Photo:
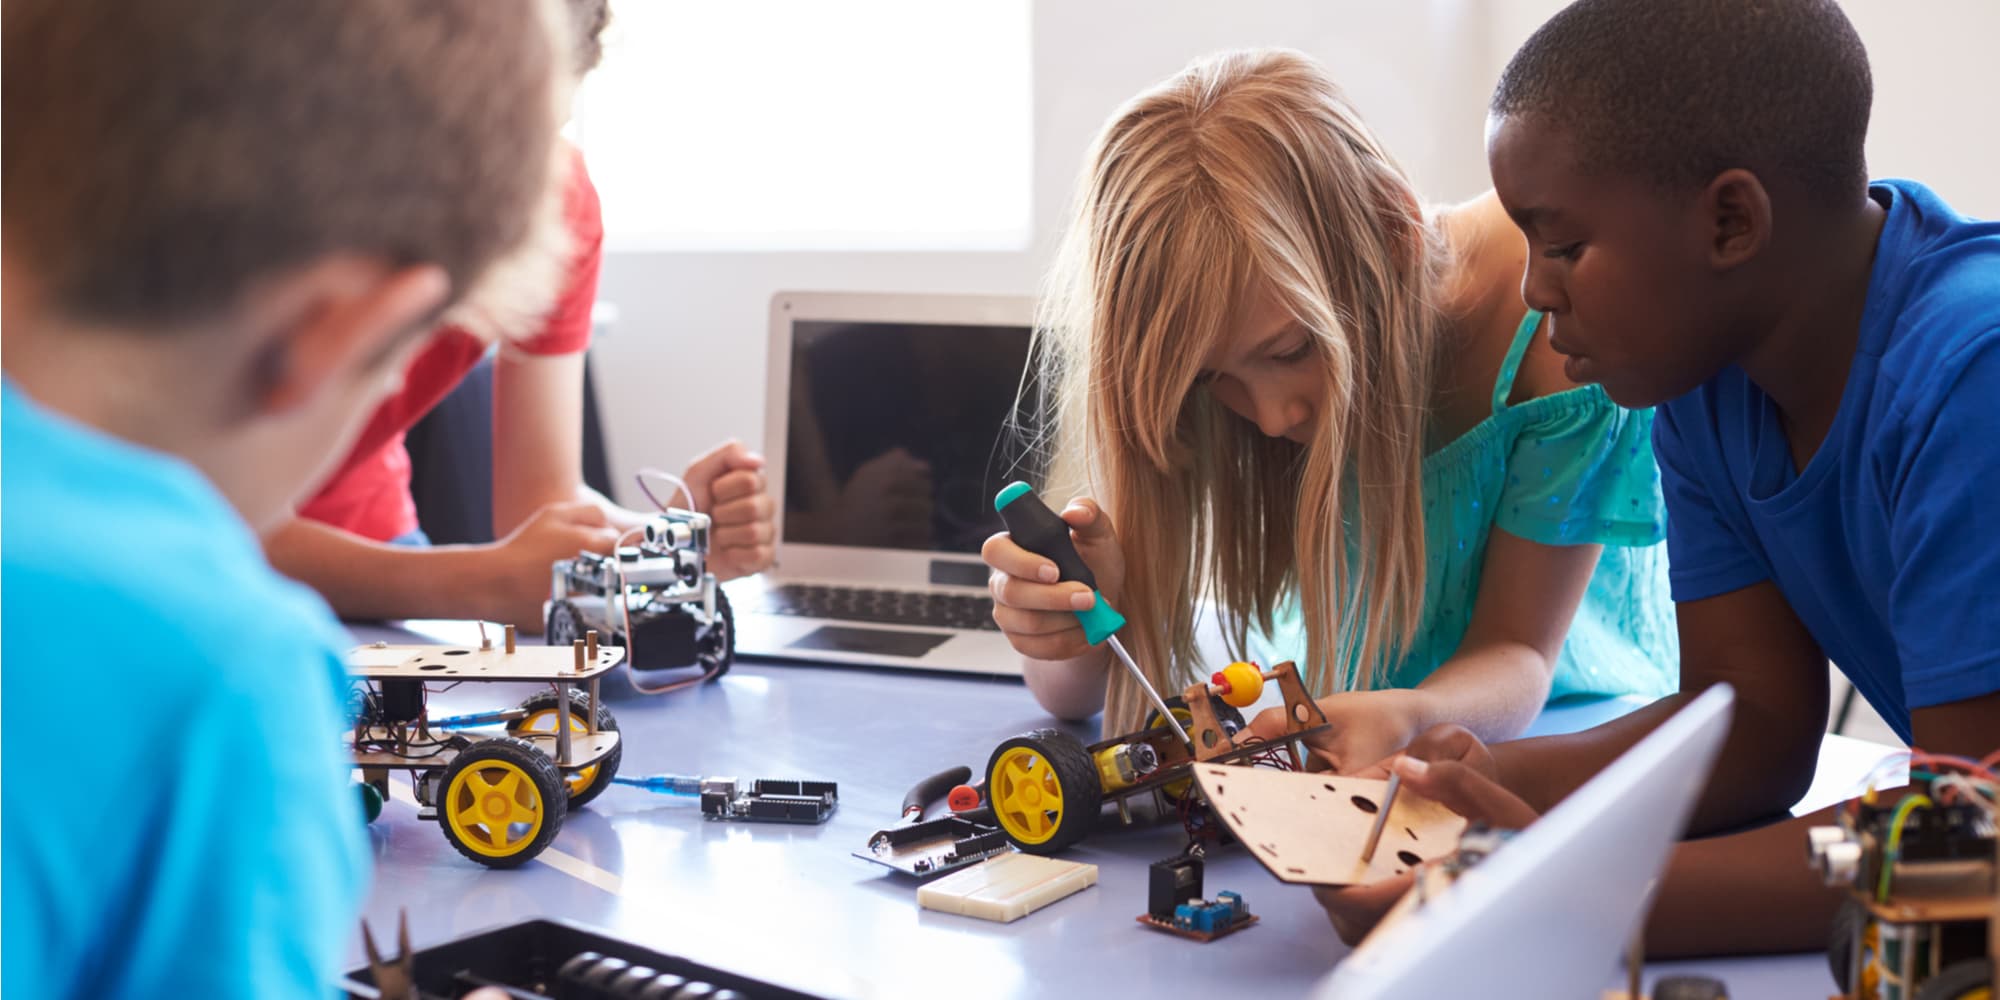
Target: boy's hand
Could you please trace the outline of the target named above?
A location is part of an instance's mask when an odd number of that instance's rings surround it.
[[[1474,765],[1463,760],[1428,760],[1402,754],[1391,762],[1390,770],[1402,779],[1402,789],[1436,801],[1472,822],[1483,822],[1497,829],[1523,830],[1540,817],[1533,808]]]
[[[1407,873],[1371,883],[1338,888],[1317,886],[1312,889],[1315,900],[1322,906],[1341,941],[1351,947],[1356,945],[1369,934],[1394,905],[1414,885],[1414,873]]]
[[[1493,757],[1480,742],[1460,726],[1440,726],[1425,733],[1430,742],[1422,751],[1438,755],[1431,759],[1404,753],[1363,773],[1394,773],[1402,777],[1402,789],[1439,802],[1465,818],[1501,829],[1523,829],[1539,817],[1531,807],[1499,784],[1493,773]],[[1314,888],[1314,893],[1342,940],[1352,946],[1368,934],[1414,881],[1411,874],[1367,884],[1341,888]]]
[[[1335,694],[1316,700],[1332,728],[1304,738],[1308,751],[1307,769],[1351,773],[1367,765],[1382,762],[1389,756],[1412,742],[1422,718],[1420,692],[1405,689],[1388,689]],[[1288,726],[1284,708],[1275,706],[1258,714],[1249,724],[1249,735],[1270,742],[1283,739]]]
[[[618,535],[602,508],[590,501],[571,501],[549,504],[537,510],[510,534],[487,549],[478,586],[484,589],[487,618],[505,624],[514,624],[524,634],[540,634],[544,627],[542,608],[550,596],[550,569],[554,561],[573,558],[582,550],[608,554]]]
[[[1053,562],[1014,543],[1006,531],[991,536],[982,547],[982,558],[993,569],[988,582],[995,606],[992,616],[1015,649],[1026,657],[1058,662],[1077,657],[1091,649],[1074,611],[1089,609],[1095,602],[1089,588],[1077,581],[1055,583],[1059,572]],[[1069,525],[1076,552],[1095,577],[1099,589],[1114,607],[1121,592],[1125,561],[1109,518],[1093,500],[1081,498],[1072,501],[1059,515]]]
[[[1440,724],[1426,729],[1398,753],[1391,755],[1356,773],[1357,777],[1387,779],[1391,766],[1398,759],[1406,757],[1432,763],[1454,762],[1466,766],[1496,783],[1500,781],[1498,764],[1490,749],[1466,727],[1455,724]]]
[[[757,573],[772,566],[775,553],[774,503],[766,491],[763,457],[732,439],[697,458],[682,475],[697,509],[711,517],[711,540],[707,564],[720,580],[730,580]]]

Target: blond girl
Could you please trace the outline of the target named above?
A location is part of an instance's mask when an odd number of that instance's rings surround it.
[[[1664,571],[1662,507],[1649,441],[1651,414],[1620,409],[1597,387],[1571,383],[1545,334],[1550,324],[1522,304],[1520,282],[1529,249],[1490,193],[1461,206],[1429,209],[1338,88],[1310,58],[1287,51],[1235,51],[1205,59],[1129,102],[1111,118],[1090,152],[1072,225],[1053,272],[1038,333],[1055,493],[1085,496],[1062,512],[1106,596],[1131,622],[1125,640],[1154,684],[1170,694],[1219,666],[1196,657],[1197,610],[1212,605],[1233,655],[1294,658],[1335,726],[1314,750],[1339,770],[1368,766],[1434,723],[1459,722],[1489,741],[1519,735],[1548,700],[1574,695],[1659,694],[1673,689],[1677,651]],[[1108,731],[1139,726],[1145,701],[1068,613],[1093,599],[1079,583],[1053,584],[1053,567],[1001,535],[986,544],[996,620],[1024,658],[1028,686],[1051,714],[1082,718],[1104,708]]]

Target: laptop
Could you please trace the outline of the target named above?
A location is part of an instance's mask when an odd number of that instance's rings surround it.
[[[1323,981],[1315,995],[1326,998],[1486,997],[1513,998],[1597,997],[1615,981],[1615,968],[1644,916],[1672,848],[1680,839],[1729,728],[1734,698],[1728,684],[1714,685],[1523,832],[1515,836],[1428,903],[1367,939]]]
[[[1021,661],[994,624],[980,545],[1003,526],[992,506],[993,495],[1014,478],[1039,478],[1016,459],[1025,451],[1006,425],[1015,407],[1032,340],[1032,300],[1024,297],[883,294],[779,293],[770,305],[766,430],[767,483],[778,508],[776,566],[764,574],[729,584],[740,656],[1018,676]]]

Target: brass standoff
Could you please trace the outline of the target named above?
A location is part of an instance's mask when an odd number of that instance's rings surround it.
[[[584,672],[586,665],[586,645],[584,640],[578,639],[573,641],[574,659],[574,671],[580,673]]]
[[[586,651],[585,662],[589,664],[595,664],[598,656],[598,632],[594,629],[586,631]]]
[[[505,653],[510,655],[516,653],[516,625],[509,624],[504,627],[504,647]]]

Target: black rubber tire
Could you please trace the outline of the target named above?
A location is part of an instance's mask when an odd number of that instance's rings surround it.
[[[356,783],[357,791],[361,800],[365,823],[370,824],[374,823],[383,810],[387,795],[375,783],[364,781]]]
[[[563,784],[570,789],[568,804],[570,809],[580,808],[601,794],[611,785],[622,760],[623,745],[623,740],[595,765],[597,769],[589,783],[580,791],[575,790],[566,779]],[[532,713],[553,710],[557,707],[556,694],[553,689],[540,691],[521,702],[518,709]],[[601,700],[596,708],[596,726],[601,731],[618,732],[616,720]],[[587,708],[588,697],[583,691],[571,689],[569,694],[572,717],[577,717]],[[520,727],[525,720],[516,720],[508,724],[508,734],[517,736],[526,731]]]
[[[1852,959],[1868,920],[1867,909],[1851,896],[1843,901],[1835,916],[1829,938],[1827,957],[1832,978],[1842,994],[1851,994],[1853,985],[1850,981]]]
[[[733,664],[736,646],[733,611],[726,592],[718,585],[715,590],[717,620],[712,626],[708,635],[697,641],[698,661],[704,672],[710,675],[710,680],[718,678],[727,672]]]
[[[549,646],[572,646],[575,640],[584,638],[581,616],[570,601],[556,601],[551,606],[545,626],[544,639]]]
[[[1983,989],[1990,990],[1994,982],[1994,958],[1975,958],[1964,960],[1948,965],[1937,975],[1925,981],[1914,996],[1914,1000],[1959,1000],[1973,995]]]
[[[998,812],[997,789],[1003,787],[996,772],[1002,756],[1011,749],[1025,747],[1035,752],[1054,774],[1064,804],[1060,820],[1048,839],[1040,843],[1028,843],[1018,839],[1003,823],[999,824],[1004,834],[1020,851],[1040,855],[1054,855],[1080,841],[1093,830],[1102,807],[1102,790],[1094,763],[1082,742],[1064,730],[1043,728],[1015,737],[1000,744],[990,756],[986,772],[989,795],[996,797],[989,804]]]
[[[460,753],[446,766],[440,783],[437,819],[446,840],[465,857],[488,867],[502,869],[518,867],[539,855],[559,833],[567,812],[567,794],[559,771],[550,758],[528,742],[510,737],[497,737],[481,741]],[[542,821],[534,839],[506,857],[493,857],[474,850],[459,839],[450,822],[454,784],[462,773],[487,761],[505,762],[518,768],[530,777],[541,805]]]
[[[1654,985],[1651,995],[1652,1000],[1729,1000],[1726,985],[1719,980],[1704,976],[1670,976],[1658,980]]]

